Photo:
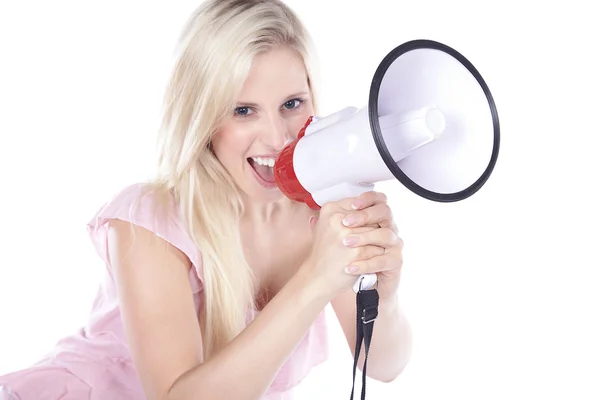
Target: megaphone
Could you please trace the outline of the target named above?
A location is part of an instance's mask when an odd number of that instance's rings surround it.
[[[461,54],[447,45],[429,40],[413,40],[400,45],[394,49],[382,60],[373,77],[367,105],[361,108],[348,107],[323,118],[311,117],[297,139],[286,146],[277,158],[274,167],[274,178],[279,189],[289,198],[306,204],[316,210],[328,202],[356,196],[373,189],[376,183],[396,179],[412,192],[426,199],[441,202],[453,202],[465,199],[478,191],[488,179],[494,168],[499,152],[500,133],[498,113],[490,90],[476,68]],[[374,285],[377,279],[375,274],[359,276],[353,288],[357,293],[360,288]]]

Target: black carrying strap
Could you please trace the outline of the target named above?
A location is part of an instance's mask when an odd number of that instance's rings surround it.
[[[358,290],[356,298],[356,308],[357,323],[355,356],[354,359],[353,380],[352,389],[350,400],[354,399],[354,389],[357,366],[363,339],[365,344],[365,355],[364,364],[362,370],[362,381],[363,383],[361,395],[361,400],[365,400],[366,388],[366,379],[367,361],[373,330],[374,322],[378,315],[379,295],[375,288],[370,290]]]

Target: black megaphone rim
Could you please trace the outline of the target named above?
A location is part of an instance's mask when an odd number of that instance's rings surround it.
[[[370,89],[368,111],[371,131],[378,150],[385,163],[396,179],[414,193],[429,200],[440,202],[453,202],[463,200],[473,195],[486,183],[494,168],[499,154],[500,136],[500,130],[498,114],[494,100],[486,83],[475,67],[460,53],[447,45],[431,40],[419,39],[403,43],[394,49],[382,60],[373,77]],[[469,72],[475,77],[486,96],[492,116],[494,141],[492,153],[487,167],[481,176],[470,186],[458,192],[450,193],[439,193],[427,190],[419,185],[407,176],[396,163],[387,149],[379,124],[378,100],[380,87],[387,71],[394,61],[404,54],[415,49],[432,49],[442,51],[453,57],[466,67]]]

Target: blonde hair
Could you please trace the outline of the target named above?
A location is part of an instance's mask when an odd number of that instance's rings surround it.
[[[291,9],[279,0],[210,0],[203,3],[189,18],[181,35],[174,67],[165,93],[162,123],[160,129],[158,176],[148,185],[156,192],[173,196],[191,238],[196,244],[202,256],[204,299],[200,317],[205,361],[215,355],[245,327],[248,308],[255,308],[255,297],[258,292],[255,278],[245,259],[239,229],[239,218],[243,210],[240,188],[211,151],[211,140],[222,122],[231,117],[239,94],[256,56],[278,46],[288,46],[295,51],[305,64],[314,107],[316,107],[314,87],[315,75],[311,68],[312,41],[304,26]]]

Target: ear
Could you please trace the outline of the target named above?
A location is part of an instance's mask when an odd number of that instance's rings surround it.
[[[318,221],[318,217],[317,217],[313,215],[309,217],[309,223],[311,231],[313,230],[315,226]]]

